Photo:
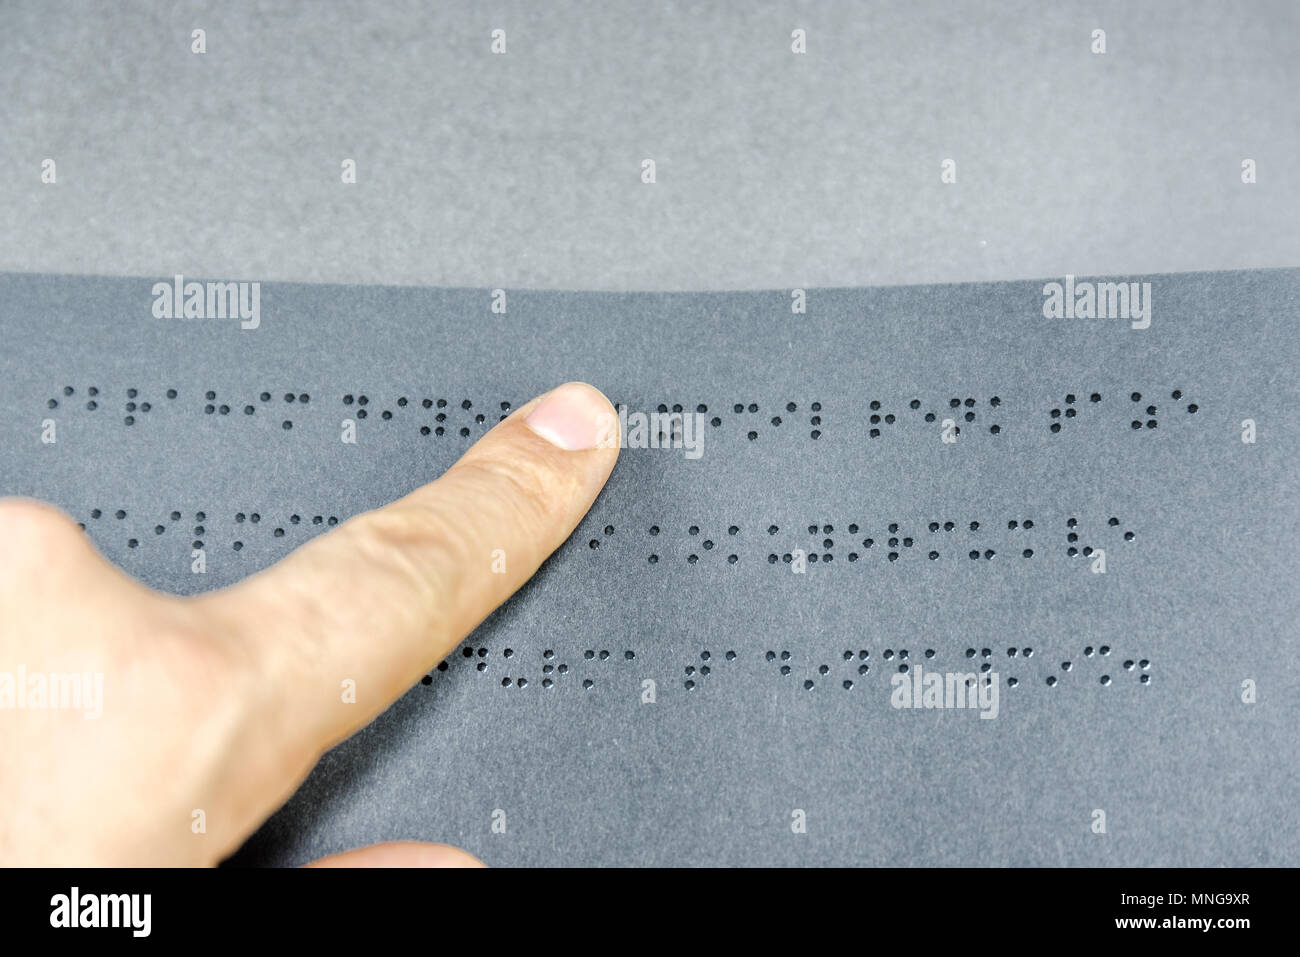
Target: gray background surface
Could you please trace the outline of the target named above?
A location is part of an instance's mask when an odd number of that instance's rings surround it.
[[[1293,3],[962,3],[71,3],[6,0],[0,13],[0,269],[142,275],[180,273],[234,278],[585,289],[736,289],[1013,279],[1056,275],[1289,266],[1300,263],[1296,64],[1300,57],[1300,5]],[[490,30],[507,29],[508,54],[489,53]],[[43,158],[57,160],[58,186],[39,183]],[[808,30],[808,54],[789,52],[793,28]],[[192,28],[207,30],[208,53],[189,53]],[[1107,30],[1108,53],[1089,53],[1091,30]],[[339,182],[344,157],[358,161],[357,185]],[[1257,160],[1258,184],[1241,184],[1240,161]],[[658,183],[640,183],[640,162],[657,159]],[[940,183],[940,161],[957,160],[957,184]]]
[[[586,524],[532,584],[471,640],[488,651],[483,674],[458,657],[334,753],[238,860],[293,863],[374,840],[448,840],[499,863],[1297,863],[1297,538],[1295,270],[1157,276],[1153,329],[1047,323],[1039,314],[1043,278],[1297,266],[1300,262],[1296,4],[438,4],[0,4],[0,271],[0,492],[38,495],[71,510],[109,557],[154,586],[186,592],[234,581],[320,530],[309,516],[346,518],[435,476],[469,439],[420,436],[431,415],[396,398],[473,399],[454,427],[568,378],[585,378],[635,407],[702,402],[722,418],[698,464],[661,452],[627,453]],[[890,709],[887,676],[902,648],[953,669],[986,646],[1004,678],[1002,718]],[[263,329],[166,324],[149,316],[150,284],[174,274],[263,281]],[[956,447],[944,447],[906,401],[939,411],[950,396],[977,397],[979,421]],[[344,393],[369,394],[374,413],[352,453],[336,442]],[[1111,556],[1106,577],[1065,556],[1069,517]],[[797,577],[765,558],[798,547],[836,555]],[[1159,429],[1129,430],[1129,392],[1159,397]],[[1096,389],[1105,398],[1052,435],[1049,410]],[[202,584],[189,574],[188,544],[199,524],[212,561]],[[916,543],[892,564],[881,554],[895,520]],[[872,398],[899,418],[879,441],[867,433]],[[743,290],[700,295],[524,292],[528,290]],[[122,425],[127,387],[154,404],[133,428]],[[204,390],[256,415],[204,415]],[[713,673],[688,693],[685,672],[708,649]],[[510,289],[509,316],[488,313],[485,288]],[[790,315],[788,287],[813,289],[808,316]],[[932,545],[931,521],[955,521],[952,544]],[[1004,400],[1001,440],[988,436],[993,394]],[[543,664],[565,661],[570,675],[544,690]],[[869,675],[842,661],[844,649],[871,651]],[[54,414],[61,444],[41,446],[39,424]],[[508,29],[509,54],[487,52],[492,28]],[[788,53],[792,28],[808,29],[809,54]],[[1238,441],[1246,416],[1261,423],[1256,447]],[[1092,809],[1108,811],[1110,835],[1089,833]],[[823,403],[823,438],[811,441],[811,402]],[[643,678],[659,682],[659,704],[638,703]],[[1239,702],[1244,677],[1260,682],[1259,704]],[[342,158],[358,160],[359,183],[339,183]],[[791,809],[808,811],[809,834],[790,834]],[[1109,53],[1088,53],[1093,28],[1107,29]],[[191,28],[207,30],[208,53],[189,54]],[[644,157],[657,159],[658,184],[638,181]],[[508,835],[488,832],[495,808],[508,811]],[[1244,157],[1258,161],[1259,183],[1239,182]],[[44,158],[58,161],[58,184],[39,183]],[[958,183],[939,182],[943,158],[957,159]],[[1104,522],[1113,514],[1137,535],[1129,544]],[[1149,659],[1148,687],[1121,663]],[[1005,524],[1028,516],[1037,528],[1017,538]],[[1033,278],[1033,284],[910,286]],[[98,412],[83,409],[88,385],[103,390]],[[764,657],[790,650],[790,677]]]

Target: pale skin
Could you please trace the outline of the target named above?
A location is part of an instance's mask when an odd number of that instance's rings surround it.
[[[187,599],[157,592],[138,583],[101,557],[72,519],[51,506],[27,500],[0,498],[0,672],[103,673],[103,715],[90,720],[76,710],[0,708],[0,865],[213,866],[230,854],[291,796],[323,753],[367,724],[439,662],[485,617],[522,585],[576,527],[607,480],[619,451],[607,438],[611,404],[593,387],[570,382],[526,404],[484,436],[443,476],[386,507],[357,516],[295,551],[280,563],[230,588]],[[316,863],[337,866],[479,866],[470,854],[442,844],[390,843],[349,851]],[[355,682],[356,703],[344,702],[345,681]],[[505,572],[494,571],[493,552],[505,551]],[[194,833],[195,811],[202,811],[206,833]]]

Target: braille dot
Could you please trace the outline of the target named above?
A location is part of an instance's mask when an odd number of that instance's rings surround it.
[[[819,412],[822,410],[822,406],[820,402],[813,402],[810,407],[813,412]]]
[[[215,391],[209,390],[205,393],[205,398],[210,401],[215,400],[216,396]],[[134,390],[128,390],[128,396],[133,397],[134,395]]]
[[[97,402],[93,399],[87,401],[86,406],[85,404],[86,409],[93,411],[93,410],[97,409]]]
[[[1138,392],[1133,392],[1131,395],[1131,400],[1136,403],[1136,402],[1140,402],[1141,398],[1141,394]]]
[[[357,400],[358,405],[363,406],[367,405],[369,401],[368,397],[365,395],[360,395]]]
[[[271,393],[263,391],[259,396],[260,401],[265,402],[269,402],[271,398]],[[354,398],[350,395],[346,395],[343,400],[345,404],[352,404]],[[215,396],[209,396],[209,398],[213,398]]]
[[[1187,409],[1188,413],[1193,414],[1197,412],[1199,407],[1195,403],[1188,405]]]
[[[1109,675],[1102,675],[1098,682],[1104,686],[1111,684],[1111,679]]]
[[[230,411],[230,407],[224,404],[219,407],[219,413],[222,415],[227,415]]]
[[[1057,678],[1054,676],[1047,676],[1046,683],[1049,687],[1057,685]]]
[[[381,419],[386,420],[391,420],[393,414],[388,410],[384,410],[381,414]]]
[[[136,403],[132,402],[128,402],[125,407],[127,412],[134,412],[137,408]]]
[[[282,424],[282,429],[286,431],[291,430],[293,426],[291,421],[285,420]]]

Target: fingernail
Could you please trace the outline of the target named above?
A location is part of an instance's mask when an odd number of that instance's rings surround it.
[[[602,436],[613,431],[612,424],[616,419],[606,398],[597,389],[582,383],[572,382],[561,386],[546,395],[538,406],[525,418],[525,424],[537,434],[559,448],[571,451],[594,449],[601,446]]]

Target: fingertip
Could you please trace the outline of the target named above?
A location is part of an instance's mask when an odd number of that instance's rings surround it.
[[[530,430],[553,445],[566,451],[580,451],[611,448],[617,450],[617,413],[609,400],[600,390],[585,382],[573,381],[560,386],[543,395],[523,421]]]

